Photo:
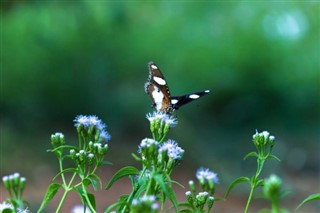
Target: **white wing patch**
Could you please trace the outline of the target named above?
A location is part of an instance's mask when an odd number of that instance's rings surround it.
[[[161,111],[159,110],[163,107],[162,106],[164,95],[159,88],[155,87],[154,86],[154,90],[152,92],[152,96],[154,100],[154,102],[156,105],[156,107],[157,111]]]
[[[158,67],[153,64],[151,66],[152,69],[158,69]]]
[[[196,94],[191,94],[190,96],[189,94],[189,98],[194,99],[198,99],[200,96]]]
[[[178,101],[177,99],[171,99],[171,104],[173,104],[173,105],[179,102]]]
[[[159,77],[155,76],[153,76],[153,80],[160,85],[162,85],[162,86],[166,84],[166,81],[163,79]]]

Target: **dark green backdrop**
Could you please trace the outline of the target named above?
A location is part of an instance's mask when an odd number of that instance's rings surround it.
[[[254,160],[242,161],[242,157],[253,148],[251,138],[256,129],[270,131],[276,138],[275,154],[282,159],[282,163],[270,162],[267,169],[285,178],[294,175],[319,181],[319,99],[319,52],[320,48],[319,17],[319,2],[200,2],[174,2],[164,1],[152,2],[70,1],[66,2],[26,1],[3,1],[1,11],[1,176],[18,171],[31,180],[51,166],[50,170],[57,171],[57,166],[53,156],[45,152],[50,146],[49,139],[51,134],[57,131],[63,132],[70,143],[75,142],[76,134],[72,121],[77,114],[94,114],[106,122],[111,136],[109,158],[114,168],[135,163],[130,154],[136,151],[138,143],[145,137],[150,137],[146,113],[151,112],[149,97],[144,93],[144,84],[148,75],[147,62],[152,60],[161,68],[174,96],[205,89],[213,90],[209,95],[180,109],[177,113],[179,125],[170,132],[170,138],[175,139],[187,153],[179,171],[192,176],[195,169],[201,166],[209,167],[219,173],[222,184],[227,184],[236,177],[253,171]]]

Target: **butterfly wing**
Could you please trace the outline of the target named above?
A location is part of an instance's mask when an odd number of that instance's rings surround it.
[[[198,99],[202,97],[210,92],[209,90],[205,90],[205,91],[198,92],[185,95],[181,96],[177,96],[171,97],[171,105],[174,111],[178,109],[182,106],[190,102]]]
[[[152,101],[153,106],[157,109],[157,111],[169,112],[172,110],[171,103],[170,91],[168,87],[165,79],[159,68],[158,68],[152,61],[148,63],[149,73],[149,77],[145,85],[145,90],[146,92],[150,97]]]

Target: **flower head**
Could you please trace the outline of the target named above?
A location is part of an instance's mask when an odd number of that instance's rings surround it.
[[[274,143],[275,137],[268,132],[269,131],[264,131],[260,133],[256,130],[256,132],[253,136],[253,142],[255,146],[259,149],[264,149],[262,148],[267,146],[265,145],[269,145],[272,150]]]
[[[75,127],[80,127],[78,126],[82,125],[86,128],[88,128],[90,126],[94,126],[101,131],[103,131],[106,126],[97,116],[93,115],[86,116],[84,115],[78,115],[74,120],[75,123]]]
[[[64,135],[62,133],[58,132],[56,133],[51,135],[51,145],[52,143],[53,147],[57,147],[61,145],[64,145],[65,143]]]
[[[104,143],[105,142],[106,142],[110,140],[111,138],[111,136],[107,131],[103,130],[100,132],[100,139],[102,139]]]
[[[31,213],[31,211],[27,208],[25,209],[17,209],[17,213]]]
[[[106,142],[110,140],[111,138],[110,134],[104,129],[107,127],[96,115],[91,115],[87,116],[83,115],[79,115],[74,119],[75,125],[75,126],[79,132],[80,131],[85,130],[89,135],[92,134],[95,136],[95,140],[97,141],[100,140],[100,142]]]
[[[210,181],[208,180],[215,182],[213,183],[218,183],[219,181],[217,174],[211,171],[207,168],[201,168],[197,170],[196,175],[196,176],[199,181],[203,180],[204,181]]]
[[[265,179],[264,184],[263,191],[265,196],[270,199],[275,198],[279,198],[281,193],[280,194],[281,190],[282,180],[277,176],[275,174],[271,174],[269,178]]]
[[[163,121],[167,124],[165,125],[169,125],[171,128],[176,126],[178,123],[177,119],[172,115],[171,116],[167,116],[167,118]]]
[[[145,195],[139,198],[133,199],[132,204],[132,209],[130,212],[138,213],[139,212],[157,212],[158,208],[159,210],[159,205],[156,201],[156,197],[153,195]]]
[[[78,126],[83,125],[84,127],[88,127],[89,123],[88,117],[83,115],[79,115],[74,119],[75,125],[75,127],[80,127]]]
[[[148,148],[152,146],[153,145],[154,145],[158,146],[158,142],[153,139],[147,138],[146,138],[142,140],[140,144],[139,149],[140,150],[143,148]]]
[[[184,150],[180,147],[178,145],[174,140],[168,140],[167,142],[163,143],[159,149],[159,153],[167,152],[168,157],[173,159],[176,160],[180,160],[182,157],[184,153]]]
[[[80,205],[76,205],[72,208],[71,213],[85,213],[83,212],[87,213],[91,213],[91,212],[88,207],[87,207],[85,211],[84,210],[84,206]]]
[[[6,209],[10,209],[13,210],[14,209],[12,204],[10,203],[8,203],[4,201],[3,203],[0,203],[0,212],[1,212]]]

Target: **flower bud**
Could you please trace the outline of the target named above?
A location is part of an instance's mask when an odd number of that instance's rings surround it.
[[[264,184],[263,191],[265,196],[270,199],[278,199],[280,197],[280,193],[281,189],[282,181],[279,177],[273,174],[267,179],[266,179]]]
[[[73,149],[72,148],[69,152],[71,157],[71,159],[75,160],[76,156],[76,151]]]
[[[3,176],[3,178],[2,179],[6,189],[9,190],[10,188],[10,181],[9,176]]]
[[[211,209],[214,203],[214,197],[213,196],[209,196],[207,203],[209,209]]]
[[[90,153],[87,155],[87,158],[90,164],[92,164],[94,159],[94,154]]]
[[[84,161],[85,159],[85,151],[84,150],[80,150],[79,153],[79,159],[80,161]]]
[[[215,184],[213,179],[209,179],[208,182],[208,187],[210,191],[210,195],[213,195],[215,192]]]
[[[268,140],[269,138],[270,133],[268,131],[264,131],[261,133],[264,138],[264,140]]]
[[[13,176],[13,180],[14,186],[19,186],[20,180],[20,174],[18,173],[14,173]]]
[[[194,199],[191,191],[187,191],[185,194],[187,198],[188,203],[191,205],[193,205]]]
[[[208,192],[200,192],[200,194],[199,192],[197,196],[196,194],[196,200],[197,206],[201,206],[205,204],[207,200],[208,196]]]
[[[25,187],[26,182],[26,178],[25,177],[21,177],[20,179],[20,183],[19,186],[21,191],[23,191]]]
[[[194,193],[194,196],[196,192],[196,188],[194,182],[194,181],[190,180],[189,183],[188,181],[189,187],[193,195]]]
[[[95,144],[91,141],[89,141],[88,146],[89,150],[92,151],[93,151],[94,147],[93,144]]]

